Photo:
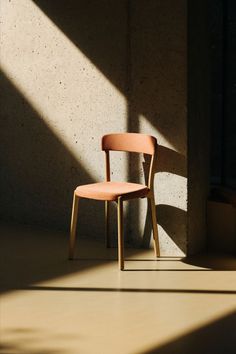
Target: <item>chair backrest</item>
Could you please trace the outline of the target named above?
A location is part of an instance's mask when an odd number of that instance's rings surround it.
[[[112,134],[107,134],[102,137],[102,150],[104,150],[106,154],[106,180],[110,182],[110,166],[109,151],[120,151],[142,153],[152,155],[149,171],[148,182],[148,186],[151,190],[153,188],[153,184],[154,172],[153,174],[154,166],[154,161],[156,153],[157,145],[157,141],[155,137],[148,135],[137,133],[114,133]]]
[[[110,134],[103,136],[102,141],[102,150],[124,151],[131,152],[143,153],[153,155],[155,154],[156,147],[157,145],[157,141],[155,137],[148,135],[136,133],[113,133],[115,134]]]

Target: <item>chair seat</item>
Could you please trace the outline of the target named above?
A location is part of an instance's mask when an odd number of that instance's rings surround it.
[[[124,182],[99,182],[101,183],[96,183],[84,185],[80,186],[76,188],[75,193],[78,197],[81,197],[90,199],[110,201],[117,201],[118,197],[122,196],[124,200],[127,199],[138,198],[147,196],[149,189],[147,186],[140,184]]]

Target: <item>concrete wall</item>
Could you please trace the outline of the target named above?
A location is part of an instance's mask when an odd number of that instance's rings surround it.
[[[1,158],[2,218],[53,227],[68,228],[70,215],[72,193],[75,185],[102,180],[104,173],[104,157],[100,149],[100,137],[107,132],[129,131],[149,133],[156,136],[160,145],[155,178],[157,213],[161,243],[161,255],[184,255],[187,251],[187,75],[187,27],[186,0],[114,1],[66,1],[34,0],[9,1],[3,0],[1,4],[1,68],[2,72],[1,85],[2,106],[1,115]],[[146,214],[146,201],[130,202],[125,211],[129,220],[126,226],[131,243],[148,245],[151,237],[150,221]],[[103,215],[101,203],[82,201],[80,211],[80,236],[103,238]],[[114,178],[143,181],[142,159],[127,155],[122,161],[123,153],[114,153]]]

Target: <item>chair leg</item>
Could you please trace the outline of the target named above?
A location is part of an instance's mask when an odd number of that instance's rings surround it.
[[[74,192],[73,201],[72,210],[71,223],[70,232],[69,251],[69,258],[70,260],[74,259],[75,250],[76,232],[77,220],[78,212],[78,208],[79,198]]]
[[[105,201],[105,237],[106,247],[109,248],[110,248],[109,225],[110,209],[110,205],[109,201]]]
[[[118,199],[117,211],[118,227],[118,253],[119,269],[122,270],[124,269],[124,249],[123,230],[123,201],[120,196]]]
[[[160,257],[160,252],[159,241],[158,232],[157,223],[156,212],[155,201],[154,194],[150,194],[152,195],[149,197],[151,208],[152,225],[153,229],[154,248],[156,258],[157,257]]]

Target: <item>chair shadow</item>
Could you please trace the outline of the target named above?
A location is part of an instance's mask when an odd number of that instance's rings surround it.
[[[35,291],[45,291],[80,292],[111,292],[134,293],[164,293],[169,294],[167,293],[186,294],[214,294],[235,295],[236,291],[232,290],[215,290],[207,289],[209,290],[201,289],[172,289],[166,288],[162,289],[154,288],[116,288],[108,287],[110,288],[104,287],[75,287],[53,286],[46,286],[28,285],[30,286],[20,288],[20,290]]]
[[[184,253],[186,253],[186,243],[182,236],[182,235],[186,233],[186,221],[187,215],[185,211],[179,208],[173,206],[160,204],[156,206],[157,220],[158,224],[164,229],[166,233],[181,250]],[[150,213],[148,209],[147,211],[146,220],[145,224],[143,240],[143,247],[148,248],[150,243],[152,231],[152,226],[151,222]]]
[[[155,173],[164,172],[175,174],[179,176],[187,178],[186,159],[184,155],[177,152],[171,149],[161,145],[158,145],[157,156],[157,160],[155,164]]]

